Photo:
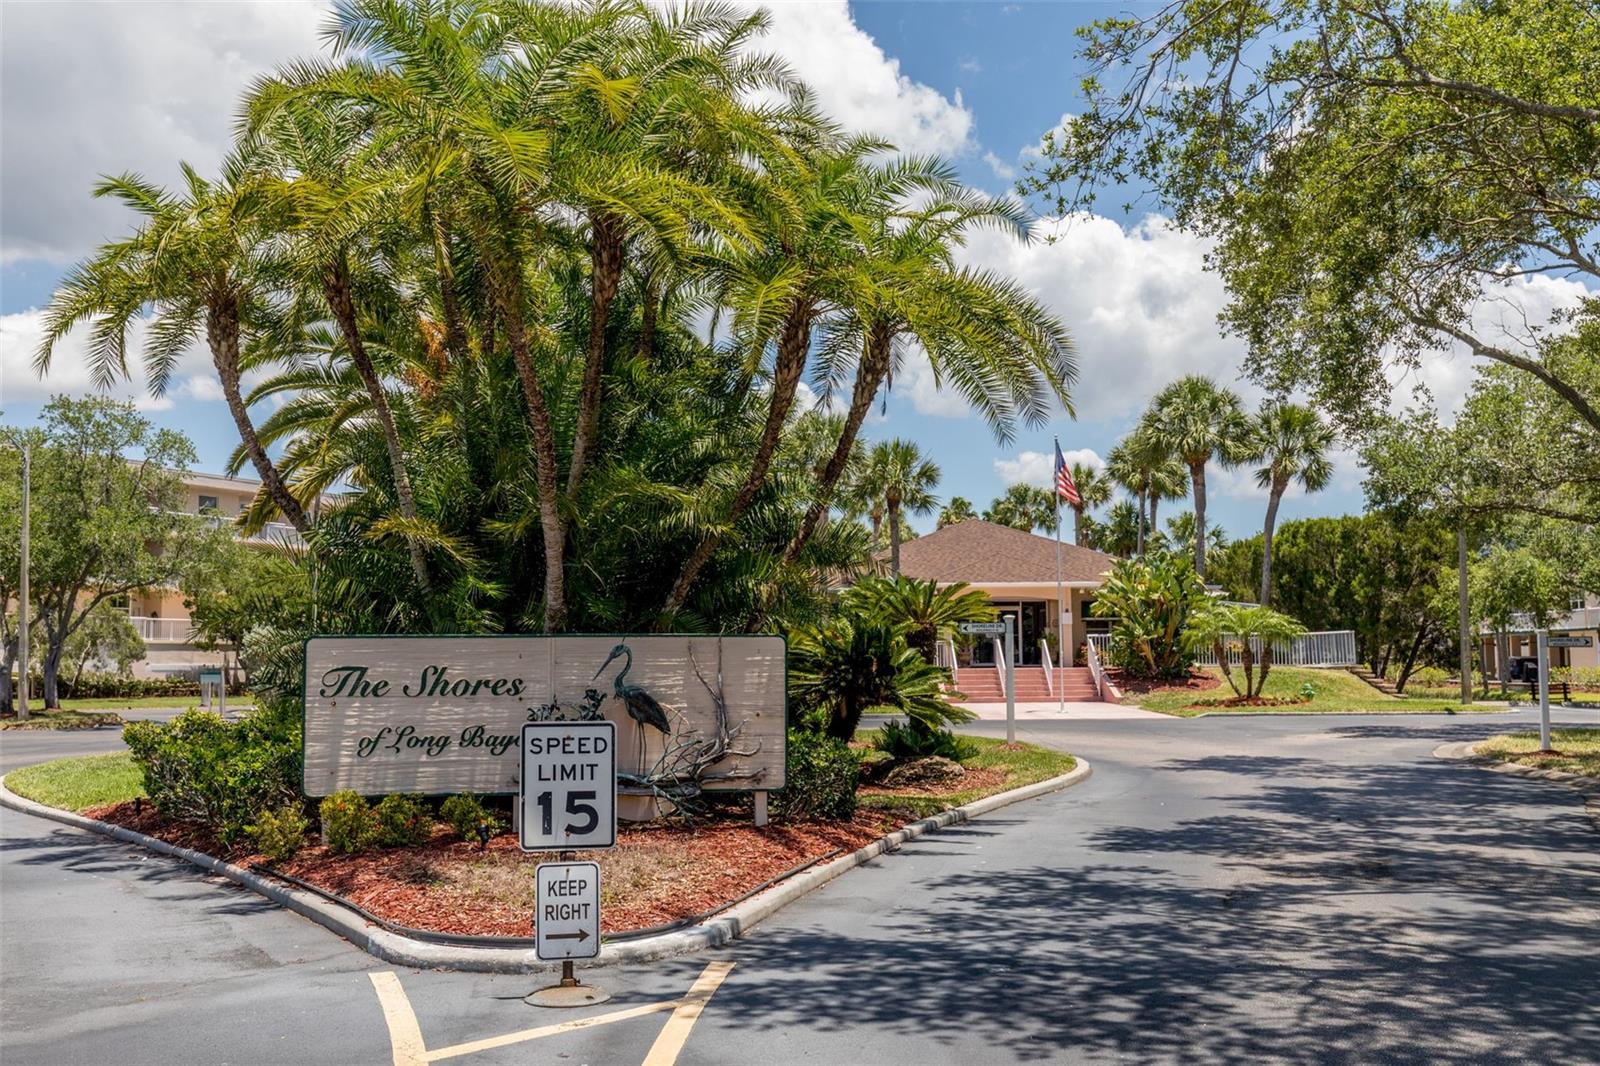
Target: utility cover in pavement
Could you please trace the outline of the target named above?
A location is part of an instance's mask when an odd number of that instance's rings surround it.
[[[519,842],[522,850],[582,850],[614,847],[616,840],[616,801],[615,724],[603,721],[525,723],[522,730],[521,809]]]
[[[600,879],[598,865],[592,862],[544,863],[536,867],[536,957],[542,961],[594,958],[598,955],[600,942]]]

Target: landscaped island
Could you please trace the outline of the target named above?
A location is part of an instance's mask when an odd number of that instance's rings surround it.
[[[808,794],[807,803],[775,794],[776,819],[765,828],[753,825],[747,798],[730,798],[699,818],[621,826],[615,850],[578,855],[601,865],[604,930],[612,933],[695,919],[798,869],[838,858],[920,817],[1070,772],[1076,764],[1072,756],[1028,745],[1007,746],[996,740],[960,737],[960,759],[892,757],[882,750],[880,731],[862,731],[848,748],[848,764],[818,756],[819,745],[799,740],[788,789]],[[504,799],[484,798],[477,805],[394,797],[367,809],[365,828],[340,827],[322,844],[307,836],[289,855],[268,855],[260,832],[246,832],[227,844],[210,828],[164,817],[149,800],[132,752],[64,759],[8,773],[5,786],[25,798],[74,811],[246,866],[260,864],[343,898],[386,921],[413,928],[461,934],[528,936],[533,905],[533,868],[544,856],[519,851]],[[480,818],[491,832],[482,841],[474,829]],[[393,812],[407,813],[397,825]],[[331,830],[331,812],[322,815]]]

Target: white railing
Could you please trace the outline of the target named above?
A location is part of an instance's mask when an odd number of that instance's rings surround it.
[[[1045,674],[1047,694],[1053,696],[1054,667],[1047,640],[1040,639],[1041,661]]]
[[[1358,664],[1355,633],[1348,630],[1310,632],[1292,641],[1276,641],[1273,645],[1273,665],[1307,667],[1342,667]],[[1241,641],[1235,637],[1227,637],[1223,643],[1231,665],[1241,665]],[[1088,644],[1103,656],[1108,652],[1111,636],[1107,634],[1089,634]],[[1195,660],[1200,665],[1219,666],[1213,648],[1207,647],[1196,651]],[[1260,645],[1258,640],[1254,645],[1259,656]]]
[[[216,528],[228,529],[235,537],[250,543],[289,547],[304,547],[304,539],[293,524],[285,522],[268,522],[257,532],[248,535],[242,534],[235,517],[217,512],[194,513],[178,511],[171,511],[167,513],[182,514]]]
[[[188,643],[192,638],[192,624],[190,619],[169,619],[138,616],[130,616],[129,620],[142,640],[147,643]]]
[[[992,640],[994,656],[994,663],[997,675],[1001,697],[1006,696],[1006,677],[1004,644],[999,638]]]
[[[1086,655],[1087,663],[1095,689],[1097,699],[1104,701],[1106,684],[1105,673],[1098,646],[1092,635],[1087,644]]]
[[[953,674],[957,666],[954,641],[948,640],[937,640],[935,647],[935,664],[948,670]]]

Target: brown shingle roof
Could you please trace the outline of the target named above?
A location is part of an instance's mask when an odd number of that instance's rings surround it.
[[[901,545],[901,573],[911,577],[942,582],[1025,582],[1054,583],[1056,576],[1056,540],[974,518],[955,523]],[[1064,581],[1099,581],[1112,566],[1116,557],[1065,542],[1061,546],[1061,576]]]

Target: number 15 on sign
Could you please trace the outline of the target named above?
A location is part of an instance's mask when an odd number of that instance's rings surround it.
[[[522,734],[520,847],[527,851],[560,850],[588,850],[614,847],[616,839],[616,817],[615,724],[608,722],[544,722],[524,724]]]

